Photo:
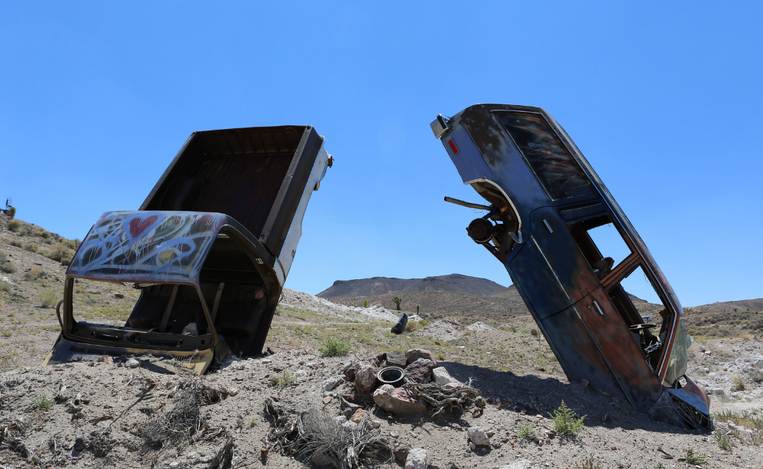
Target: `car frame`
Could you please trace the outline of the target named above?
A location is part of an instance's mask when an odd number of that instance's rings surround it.
[[[214,360],[220,362],[230,355],[253,356],[261,353],[302,232],[302,221],[312,192],[316,190],[333,160],[323,148],[323,138],[310,126],[276,126],[194,132],[137,211],[107,212],[100,217],[78,248],[66,271],[63,301],[56,307],[62,332],[46,362],[57,363],[109,355],[149,354],[172,357],[201,375]],[[86,281],[130,284],[142,291],[124,325],[100,324],[77,320],[75,311],[76,283]]]
[[[485,210],[487,214],[472,221],[466,232],[502,262],[569,380],[586,382],[601,392],[621,396],[637,409],[646,409],[655,416],[695,428],[710,428],[709,400],[704,391],[686,376],[687,349],[690,342],[683,320],[683,310],[677,297],[640,236],[614,198],[563,128],[540,107],[479,103],[449,118],[439,115],[430,125],[436,137],[440,140],[465,183],[473,187],[489,204],[476,204],[445,198],[454,203]],[[645,305],[626,291],[620,283],[637,271],[643,273],[662,304],[660,331],[639,308]],[[614,229],[629,253],[617,264],[593,240],[591,231],[603,226]]]

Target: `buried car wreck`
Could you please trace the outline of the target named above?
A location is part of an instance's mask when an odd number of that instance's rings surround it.
[[[601,392],[622,396],[636,408],[647,409],[654,417],[697,428],[710,429],[709,401],[704,391],[685,376],[690,339],[685,330],[680,303],[647,248],[613,197],[561,126],[540,108],[508,105],[474,105],[450,118],[439,116],[430,125],[436,137],[440,139],[464,182],[477,191],[490,204],[476,204],[445,197],[447,201],[488,212],[471,222],[466,232],[504,264],[513,282],[569,379],[587,381]],[[644,286],[661,305],[650,304],[628,293]]]
[[[148,353],[175,358],[201,375],[214,359],[221,360],[231,353],[238,355],[260,354],[301,234],[301,225],[310,196],[317,188],[332,160],[323,147],[323,139],[309,126],[278,126],[194,132],[137,211],[107,212],[97,221],[79,247],[66,272],[64,297],[57,310],[62,331],[47,361],[53,363],[104,355]],[[83,280],[130,283],[141,293],[123,327],[75,320],[74,299],[78,291],[74,284]]]

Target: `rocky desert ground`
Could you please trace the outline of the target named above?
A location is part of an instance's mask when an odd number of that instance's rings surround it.
[[[763,467],[763,352],[758,305],[740,305],[730,324],[722,310],[691,308],[687,317],[693,337],[688,374],[711,393],[715,429],[710,433],[691,432],[649,419],[620,401],[594,392],[582,383],[569,383],[528,315],[513,315],[506,321],[495,315],[479,319],[469,315],[425,314],[410,323],[408,332],[400,335],[389,333],[398,313],[372,303],[367,307],[338,304],[301,292],[286,290],[266,344],[273,354],[263,357],[231,360],[198,378],[171,360],[140,356],[47,366],[42,364],[60,330],[53,309],[62,291],[65,262],[77,244],[22,221],[0,220],[0,468],[43,467],[159,467],[176,468],[255,467],[294,468],[333,462],[412,468],[528,468],[532,467],[609,468]],[[409,413],[386,405],[378,389],[362,395],[363,378],[384,362],[421,369],[426,381],[442,378],[468,384],[437,389],[460,389],[454,415],[436,415],[402,399],[397,405],[412,405]],[[119,321],[136,293],[129,286],[92,284],[77,286],[83,295],[82,318],[93,321]],[[353,448],[333,460],[328,449]]]

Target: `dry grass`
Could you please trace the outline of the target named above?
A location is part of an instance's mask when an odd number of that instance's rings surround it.
[[[44,308],[52,308],[57,304],[60,299],[60,293],[55,290],[46,290],[41,293],[40,298],[40,306]]]

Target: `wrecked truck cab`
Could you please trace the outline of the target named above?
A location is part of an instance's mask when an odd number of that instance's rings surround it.
[[[588,382],[603,393],[622,396],[636,408],[649,411],[657,417],[699,428],[710,428],[709,401],[705,393],[685,376],[689,338],[685,330],[681,305],[650,252],[612,195],[563,129],[543,109],[525,106],[489,104],[472,106],[450,118],[439,116],[430,124],[435,135],[440,140],[464,181],[488,202],[477,204],[446,198],[450,202],[486,211],[467,226],[467,234],[504,264],[512,280],[569,379]],[[635,284],[648,287],[660,304],[654,305],[628,293]]]
[[[154,188],[138,211],[106,212],[89,231],[67,269],[64,296],[58,312],[62,331],[47,362],[55,363],[99,356],[144,353],[173,357],[202,374],[214,359],[222,360],[230,354],[245,356],[260,355],[301,235],[301,225],[310,196],[317,189],[332,160],[323,148],[322,139],[311,126],[282,126],[194,132]],[[83,280],[129,284],[141,291],[124,325],[96,324],[79,319],[76,309],[77,283]]]

